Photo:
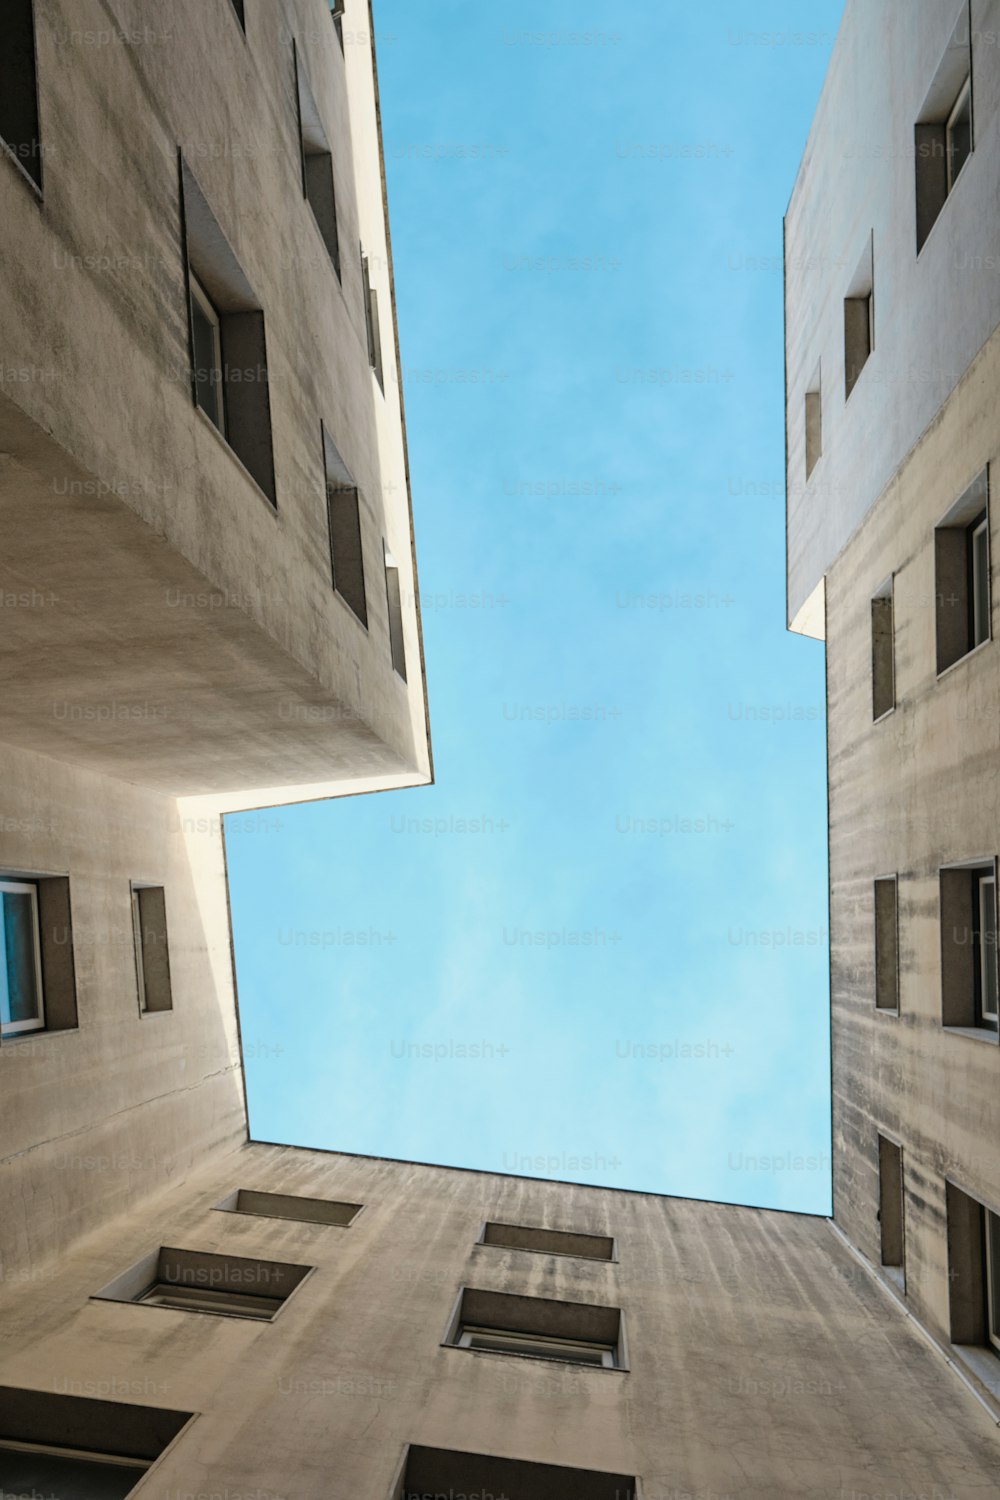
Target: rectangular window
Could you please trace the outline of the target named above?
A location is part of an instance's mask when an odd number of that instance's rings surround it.
[[[193,401],[216,427],[245,470],[273,507],[277,505],[275,484],[265,328],[263,309],[192,172],[180,157],[181,193],[187,262],[188,312]]]
[[[812,385],[805,395],[805,456],[806,476],[807,482],[822,454],[822,394],[820,373],[818,368]]]
[[[980,645],[991,639],[991,585],[988,471],[984,470],[938,523],[934,533],[937,670],[939,675]]]
[[[996,860],[990,862],[943,868],[940,872],[941,945],[942,963],[942,1018],[944,1026],[962,1029],[979,1029],[997,1036],[998,1029]]]
[[[871,601],[871,638],[872,698],[873,720],[877,721],[895,707],[894,652],[894,611],[893,578],[889,577]]]
[[[377,292],[372,288],[369,258],[362,251],[362,271],[369,364],[375,373],[380,388],[384,390],[384,382],[380,324]]]
[[[355,1221],[363,1206],[359,1204],[262,1191],[241,1189],[234,1192],[216,1206],[218,1210],[256,1216],[347,1228]]]
[[[480,1242],[484,1245],[555,1255],[576,1257],[609,1262],[616,1260],[614,1239],[608,1236],[532,1227],[489,1221],[484,1226]]]
[[[902,1149],[894,1142],[879,1133],[878,1140],[879,1195],[879,1217],[882,1266],[902,1288],[904,1272],[904,1189]]]
[[[245,5],[244,0],[232,0],[233,8],[242,29],[245,31],[246,26],[245,13]]]
[[[193,375],[197,404],[225,437],[226,431],[223,385],[223,367],[221,329],[221,319],[204,288],[192,271],[190,275],[190,309],[193,350]]]
[[[868,240],[846,294],[844,304],[845,399],[849,398],[875,346],[873,234]]]
[[[145,1257],[94,1295],[96,1299],[148,1305],[175,1310],[270,1321],[311,1271],[310,1266],[163,1247]]]
[[[303,193],[310,207],[338,278],[341,274],[333,159],[328,139],[297,45],[292,42],[298,105],[299,132]]]
[[[162,887],[144,886],[132,886],[132,910],[138,990],[141,1009],[146,1013],[172,1010],[172,997],[165,907],[165,893]]]
[[[946,1209],[950,1322],[951,1342],[958,1346],[966,1361],[996,1394],[1000,1375],[997,1358],[1000,1353],[1000,1216],[949,1181],[946,1185]]]
[[[986,1330],[989,1343],[995,1351],[1000,1352],[1000,1216],[988,1210],[984,1210],[984,1255],[986,1267]]]
[[[332,17],[339,44],[342,52],[344,51],[344,36],[343,21],[345,10],[345,0],[330,0]]]
[[[0,1389],[0,1495],[13,1497],[44,1496],[56,1500],[124,1500],[193,1418],[190,1413],[9,1387]]]
[[[926,97],[914,128],[915,148],[916,249],[919,254],[973,150],[972,69],[971,33],[964,11],[957,23]]]
[[[45,1021],[37,886],[33,883],[0,878],[0,903],[2,907],[4,948],[0,965],[0,1031],[9,1036],[45,1028]]]
[[[405,682],[407,678],[402,616],[401,594],[398,564],[383,543],[391,658],[394,670]]]
[[[360,495],[349,470],[324,424],[322,429],[329,543],[332,585],[364,627],[368,625],[361,518]]]
[[[895,1012],[899,1010],[897,877],[892,876],[877,878],[874,883],[875,918],[875,1002],[878,1009]]]
[[[619,1308],[464,1288],[454,1311],[444,1343],[457,1348],[551,1360],[608,1369],[626,1369],[623,1316]]]
[[[430,1497],[474,1496],[489,1500],[493,1497],[504,1497],[508,1500],[638,1500],[638,1486],[635,1477],[451,1450],[410,1446],[392,1500],[426,1500]]]
[[[12,157],[39,190],[42,186],[42,151],[40,139],[33,5],[32,0],[4,0],[0,13],[0,139]]]

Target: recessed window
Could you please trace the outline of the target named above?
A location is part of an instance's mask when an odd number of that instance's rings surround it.
[[[880,1256],[883,1269],[902,1289],[904,1284],[904,1189],[902,1148],[897,1144],[879,1133],[878,1140]]]
[[[899,1007],[897,877],[891,876],[875,879],[874,886],[875,926],[875,1001],[877,1009],[895,1012]]]
[[[249,475],[273,506],[276,500],[264,313],[256,296],[192,172],[181,157],[180,169],[187,258],[188,311],[191,363],[191,383],[194,402],[213,423]]]
[[[2,946],[0,950],[0,1042],[10,1042],[33,1033],[73,1030],[78,1024],[69,885],[68,877],[0,873],[0,910],[2,914]]]
[[[165,903],[165,893],[162,887],[132,885],[132,910],[138,990],[140,1007],[145,1013],[172,1010],[172,998]]]
[[[345,12],[345,0],[330,0],[332,17],[341,50],[344,51],[344,37],[343,20]]]
[[[940,872],[943,1025],[951,1027],[978,1030],[997,1036],[998,1026],[996,860],[946,868]]]
[[[333,587],[366,628],[368,624],[361,519],[360,495],[351,475],[324,425],[323,433],[328,532]]]
[[[616,1260],[614,1239],[609,1236],[558,1230],[488,1221],[484,1226],[480,1243],[489,1246],[610,1262]]]
[[[193,377],[197,404],[225,437],[226,430],[223,379],[223,366],[220,316],[204,288],[192,271],[190,275],[190,308],[193,350]]]
[[[638,1488],[635,1477],[465,1452],[410,1446],[392,1500],[427,1500],[431,1497],[477,1496],[482,1500],[597,1500],[637,1500]]]
[[[297,93],[303,193],[310,206],[338,278],[341,274],[333,159],[327,135],[297,46],[293,42],[293,51]]]
[[[939,675],[970,652],[991,639],[991,571],[990,558],[988,474],[985,470],[960,498],[935,529],[935,595],[937,638],[937,668]]]
[[[805,435],[805,457],[806,479],[809,479],[822,453],[822,397],[821,368],[818,366],[805,397],[804,425]]]
[[[233,8],[241,27],[245,31],[246,25],[244,0],[232,0]]]
[[[216,1206],[219,1210],[261,1217],[312,1223],[329,1226],[350,1227],[363,1207],[359,1204],[254,1190],[240,1189],[231,1194]]]
[[[96,1299],[141,1304],[174,1310],[270,1321],[311,1271],[309,1266],[164,1247],[151,1253],[96,1294]]]
[[[972,50],[969,28],[964,14],[959,20],[928,93],[915,126],[915,169],[917,250],[919,254],[973,150]]]
[[[52,1500],[124,1500],[192,1419],[191,1413],[14,1388],[0,1388],[0,1496],[16,1497],[45,1496]]]
[[[849,287],[844,303],[845,398],[849,398],[875,347],[874,277],[873,272],[873,239],[870,238]]]
[[[393,667],[396,673],[406,682],[407,677],[402,615],[401,590],[398,564],[383,542],[385,576],[391,657]]]
[[[871,630],[872,696],[873,720],[877,721],[895,707],[894,614],[893,580],[891,576],[881,587],[871,602]]]
[[[38,189],[42,187],[42,152],[40,138],[33,7],[32,0],[5,0],[0,12],[0,141]]]
[[[362,273],[369,363],[377,378],[380,388],[384,389],[384,381],[378,293],[371,285],[371,268],[368,256],[362,252]]]
[[[1000,1215],[970,1196],[951,1182],[946,1182],[946,1207],[948,1262],[948,1285],[951,1339],[971,1366],[996,1395],[1000,1393]]]
[[[622,1311],[613,1307],[567,1302],[466,1288],[461,1293],[444,1343],[459,1348],[585,1365],[607,1369],[626,1369]]]
[[[45,1028],[37,884],[0,878],[0,901],[2,905],[4,950],[0,958],[0,1030],[8,1036]]]

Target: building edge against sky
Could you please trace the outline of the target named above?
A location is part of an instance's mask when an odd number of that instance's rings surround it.
[[[150,26],[139,0],[10,0],[0,110],[6,241],[3,320],[17,377],[0,402],[1,584],[10,597],[0,778],[0,887],[6,932],[0,1082],[4,1214],[0,1215],[0,1485],[13,1493],[167,1494],[319,1497],[488,1492],[515,1500],[852,1495],[940,1492],[971,1500],[995,1481],[998,1412],[987,1389],[977,1404],[863,1262],[822,1218],[248,1142],[220,812],[285,787],[289,799],[430,779],[398,383],[385,356],[390,295],[369,8],[307,0],[176,0],[169,35]],[[96,45],[111,11],[127,43]],[[109,232],[129,251],[107,254]]]
[[[1000,722],[1000,682],[994,638],[995,476],[1000,450],[997,382],[1000,365],[1000,292],[996,256],[1000,178],[1000,7],[992,0],[921,1],[907,6],[905,27],[893,0],[849,0],[786,220],[788,607],[790,627],[827,640],[834,1222],[994,1410],[1000,1395],[1000,1053],[998,1043],[996,871],[1000,826],[995,770]]]

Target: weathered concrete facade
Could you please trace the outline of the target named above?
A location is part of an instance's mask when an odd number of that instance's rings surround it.
[[[1000,839],[996,762],[1000,739],[1000,684],[987,556],[982,638],[969,633],[976,574],[970,535],[982,512],[991,556],[996,552],[995,483],[999,469],[1000,284],[996,272],[1000,12],[986,0],[949,4],[849,3],[786,223],[789,618],[794,627],[826,637],[827,660],[835,1221],[987,1401],[1000,1413],[1000,1359],[989,1335],[988,1214],[1000,1210],[1000,1050],[985,1000],[997,954],[987,918],[973,911],[971,880],[992,869]],[[849,239],[874,233],[874,346],[853,390],[845,396]],[[927,165],[949,165],[920,132],[942,131],[971,67],[972,147],[927,233],[919,215]],[[822,362],[822,451],[807,478],[805,400],[816,363]],[[810,595],[826,616],[806,621]]]
[[[937,1494],[977,1500],[993,1491],[1000,1450],[995,1425],[822,1219],[253,1144],[209,1163],[137,1213],[87,1238],[53,1270],[6,1289],[0,1300],[4,1335],[0,1385],[143,1403],[195,1414],[195,1420],[145,1481],[149,1494],[390,1498],[408,1444],[638,1477],[646,1500],[699,1496],[749,1500]],[[315,1267],[273,1324],[90,1299],[110,1279],[158,1243]],[[441,1345],[462,1287],[620,1308],[625,1314],[630,1368],[622,1372]],[[213,1207],[239,1186],[363,1204],[349,1229],[219,1212]],[[614,1236],[618,1260],[609,1263],[478,1243],[484,1219]]]

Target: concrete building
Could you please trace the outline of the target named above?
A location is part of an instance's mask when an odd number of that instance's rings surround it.
[[[1000,1413],[1000,1056],[997,1044],[996,860],[1000,842],[1000,686],[991,562],[1000,440],[1000,261],[996,252],[1000,227],[1000,6],[993,0],[849,0],[786,220],[788,619],[792,629],[825,639],[827,665],[835,1222],[996,1414]]]
[[[871,1191],[877,1178],[864,1111],[906,1155],[921,1311],[940,1299],[942,1246],[930,1138],[885,1111],[865,1049],[877,1019],[852,998],[858,1088],[837,1167],[840,1232],[822,1219],[275,1146],[247,1140],[221,817],[287,802],[424,783],[431,775],[370,9],[357,0],[192,0],[7,0],[0,12],[0,329],[0,577],[4,679],[0,738],[0,1496],[248,1500],[489,1496],[511,1500],[783,1500],[806,1496],[978,1499],[995,1492],[1000,1450],[990,1393],[948,1367],[897,1298],[898,1271],[872,1272]],[[991,1203],[987,1167],[989,1049],[980,1048],[972,1115],[959,1125],[940,1075],[930,1120],[963,1168],[954,1188]],[[988,368],[948,438],[974,462],[987,439]],[[896,1032],[931,1069],[933,1026],[905,997]],[[916,696],[922,632],[911,623],[895,681]],[[825,541],[820,526],[796,566],[804,603]],[[901,811],[892,843],[876,871],[905,868]],[[832,557],[829,600],[854,594]],[[844,702],[858,643],[845,632]],[[886,551],[904,534],[897,520],[877,533]],[[929,472],[948,472],[939,445]]]

